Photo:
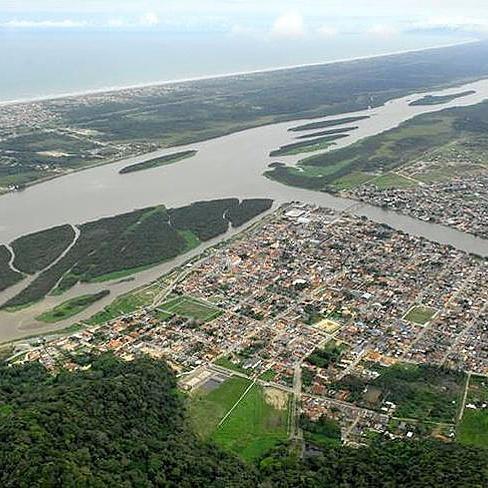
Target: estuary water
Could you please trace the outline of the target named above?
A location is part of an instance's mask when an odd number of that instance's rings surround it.
[[[275,158],[269,156],[270,151],[294,141],[297,134],[287,129],[310,121],[301,120],[276,124],[248,130],[204,142],[164,150],[75,173],[31,187],[22,192],[0,196],[0,242],[7,243],[19,236],[65,223],[77,224],[153,205],[164,204],[169,207],[183,206],[195,201],[229,197],[249,198],[262,197],[272,198],[276,205],[291,201],[302,201],[364,216],[397,229],[469,252],[488,257],[488,241],[445,227],[327,194],[285,186],[262,176],[269,164],[278,160],[294,165],[303,155]],[[334,148],[339,148],[392,128],[417,115],[452,107],[476,104],[488,98],[488,79],[428,94],[444,95],[473,90],[473,94],[442,105],[430,106],[410,106],[410,102],[426,95],[416,94],[393,100],[378,108],[314,120],[331,120],[348,116],[367,115],[371,117],[352,124],[359,127],[346,138],[339,140]],[[110,297],[94,305],[76,319],[86,319],[117,296],[152,280],[187,259],[188,255],[136,275],[134,281],[121,284],[103,284],[78,285],[61,297],[49,297],[40,304],[14,314],[0,313],[0,340],[9,340],[54,328],[39,325],[33,318],[43,311],[72,297],[109,288],[113,293]],[[199,150],[195,157],[175,164],[128,174],[120,175],[119,170],[127,165],[186,149]],[[11,289],[0,295],[0,302],[4,302],[15,290]],[[59,323],[55,328],[63,327],[74,321]],[[202,246],[193,252],[202,251]]]

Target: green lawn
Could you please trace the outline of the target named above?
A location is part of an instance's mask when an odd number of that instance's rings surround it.
[[[247,371],[238,364],[233,362],[230,357],[231,356],[225,356],[216,360],[215,363],[217,365],[236,372],[247,374]]]
[[[258,378],[264,381],[273,381],[275,378],[277,374],[274,370],[270,369],[261,374]]]
[[[458,441],[462,444],[488,448],[488,409],[480,410],[474,410],[466,409],[464,413],[463,418],[458,430]]]
[[[387,173],[381,176],[370,182],[380,189],[399,188],[407,188],[417,186],[417,183],[412,180],[399,175],[394,173]]]
[[[283,396],[284,404],[279,409],[272,405],[264,390],[261,386],[254,384],[232,413],[214,433],[212,438],[218,445],[235,453],[247,461],[255,460],[277,444],[287,439],[288,435],[287,429],[288,415],[288,398]],[[280,390],[269,389],[275,392]],[[278,395],[284,395],[280,391]]]
[[[88,323],[92,325],[104,323],[120,316],[130,314],[138,309],[152,304],[155,296],[161,291],[161,289],[157,282],[152,285],[135,291],[129,294],[121,296],[115,300],[102,311],[91,317]]]
[[[220,310],[211,304],[188,296],[184,296],[171,299],[163,304],[160,309],[164,311],[185,317],[197,320],[201,320],[206,322],[212,320],[223,313]]]
[[[190,399],[189,406],[189,413],[191,421],[197,434],[206,439],[212,435],[221,420],[233,406],[252,382],[248,380],[240,377],[232,377],[223,383],[218,388],[207,393],[201,390],[196,392]]]
[[[458,441],[462,444],[488,448],[488,408],[483,408],[483,405],[488,403],[488,378],[475,376],[472,376],[469,385],[466,405],[474,405],[477,409],[465,408],[462,420],[458,428]]]
[[[82,296],[69,300],[42,314],[35,319],[39,321],[49,323],[55,323],[72,317],[80,313],[89,307],[94,303],[109,295],[110,292],[107,289],[96,294]]]
[[[437,310],[433,308],[429,307],[421,306],[415,306],[411,308],[405,316],[404,319],[410,322],[420,325],[425,325],[434,317],[437,312]]]

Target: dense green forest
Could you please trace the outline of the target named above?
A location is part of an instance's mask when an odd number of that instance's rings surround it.
[[[12,257],[11,253],[7,247],[3,245],[0,245],[0,292],[11,286],[17,283],[23,279],[23,275],[19,273],[12,270],[9,264]]]
[[[202,241],[207,241],[226,232],[230,225],[238,227],[271,207],[273,201],[265,199],[254,199],[241,202],[236,198],[193,203],[189,206],[173,209],[167,209],[162,206],[148,208],[80,225],[80,235],[76,242],[62,258],[35,278],[33,282],[3,306],[8,309],[29,304],[41,299],[55,288],[55,293],[62,293],[79,282],[99,281],[118,278],[175,257],[195,247]],[[51,233],[47,231],[36,248],[29,237],[28,250],[32,250],[29,255],[26,251],[25,256],[30,259],[35,253],[42,254],[45,245],[51,246]],[[12,284],[15,277],[8,268],[8,261],[3,265],[6,285]],[[27,260],[31,269],[36,265]],[[46,254],[52,253],[50,246]]]
[[[455,443],[442,443],[435,441],[376,441],[369,447],[357,449],[324,443],[321,452],[302,460],[290,446],[283,445],[266,454],[254,464],[245,464],[235,456],[199,439],[192,431],[187,416],[185,398],[177,391],[175,376],[164,363],[142,357],[131,362],[125,362],[107,354],[94,358],[78,357],[80,364],[92,363],[89,369],[52,375],[37,363],[9,367],[0,365],[0,486],[7,488],[31,488],[48,486],[125,487],[178,487],[347,488],[391,488],[395,487],[416,488],[484,488],[488,481],[488,452],[482,449],[463,447]],[[302,421],[310,433],[337,440],[337,428],[323,419],[317,426]]]
[[[197,154],[197,150],[189,150],[168,155],[146,161],[140,163],[136,163],[123,168],[118,172],[121,174],[126,174],[130,173],[154,168],[171,164],[190,158]]]
[[[75,236],[73,228],[69,225],[64,225],[39,232],[27,235],[13,241],[12,245],[15,255],[14,266],[19,270],[29,274],[33,274],[44,269],[60,256],[72,242]]]

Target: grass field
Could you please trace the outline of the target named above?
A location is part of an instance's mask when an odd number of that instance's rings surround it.
[[[246,374],[247,373],[245,369],[240,366],[240,364],[237,364],[232,361],[231,360],[229,356],[225,356],[216,360],[215,363],[217,365],[233,371]]]
[[[220,310],[209,303],[204,302],[188,296],[184,296],[171,299],[163,304],[160,309],[164,311],[185,317],[206,322],[212,320],[222,314]]]
[[[191,421],[198,435],[206,439],[210,437],[217,427],[221,420],[234,405],[251,383],[249,380],[239,377],[232,377],[224,382],[218,388],[207,393],[199,391],[194,394],[190,399],[189,406],[189,413]]]
[[[287,429],[288,415],[288,395],[278,390],[270,388],[266,390],[255,383],[230,415],[214,433],[211,438],[220,446],[237,454],[246,461],[251,461],[256,459],[278,443],[286,440],[288,435]]]
[[[415,306],[409,310],[405,316],[404,319],[410,322],[420,325],[425,325],[434,317],[438,310],[428,307],[422,306]]]
[[[46,312],[37,317],[36,320],[47,323],[55,323],[72,317],[80,313],[96,302],[109,295],[110,292],[107,289],[96,294],[82,296],[69,300]]]
[[[378,189],[401,188],[408,188],[413,187],[418,185],[415,181],[394,173],[387,173],[371,181],[371,184],[375,185]]]
[[[121,296],[115,300],[103,310],[94,315],[88,322],[91,325],[101,324],[123,315],[131,313],[140,308],[151,305],[154,299],[161,290],[160,286],[157,282],[152,285],[135,291],[129,294]]]
[[[471,376],[466,403],[469,406],[465,408],[462,420],[458,428],[458,441],[462,444],[488,448],[488,408],[482,406],[488,404],[488,379],[484,377]],[[477,408],[469,408],[473,406]]]

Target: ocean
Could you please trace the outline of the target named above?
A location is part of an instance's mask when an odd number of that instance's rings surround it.
[[[162,33],[120,32],[78,32],[0,30],[0,62],[3,70],[0,79],[0,102],[29,99],[137,85],[298,65],[317,63],[453,44],[467,40],[452,36],[407,34],[384,37],[351,34],[324,39],[284,41],[239,37],[222,34],[218,35],[200,34],[171,35]]]

